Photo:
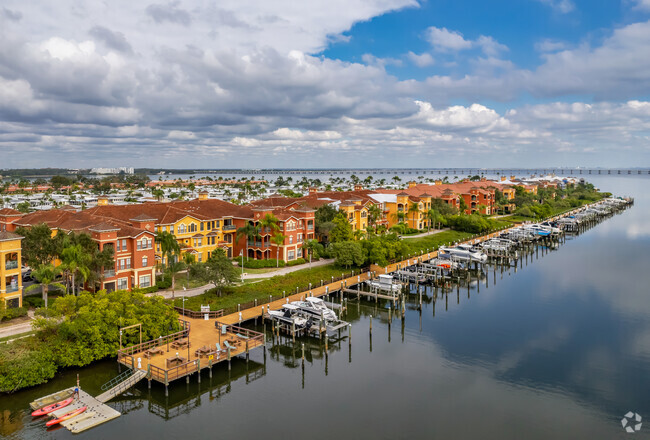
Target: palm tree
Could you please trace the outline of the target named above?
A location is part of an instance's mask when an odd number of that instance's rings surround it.
[[[370,224],[376,227],[376,223],[379,218],[381,217],[382,213],[382,211],[380,207],[376,205],[372,204],[368,209],[368,216]]]
[[[271,213],[267,213],[259,222],[259,226],[263,229],[267,229],[271,232],[275,232],[279,230],[278,219],[275,215]]]
[[[437,210],[433,209],[429,209],[425,214],[426,217],[428,221],[428,230],[430,231],[432,223],[435,227],[435,222],[440,223],[442,215]]]
[[[91,255],[86,252],[80,244],[72,245],[65,247],[61,254],[61,258],[62,262],[61,267],[65,271],[71,276],[72,286],[72,293],[76,295],[76,277],[78,273],[83,279],[84,283],[87,281],[90,275],[90,267],[92,258]]]
[[[40,264],[37,268],[33,269],[32,274],[33,277],[41,283],[39,284],[34,284],[26,288],[25,292],[33,290],[39,287],[41,288],[42,296],[45,308],[48,308],[48,291],[50,284],[65,291],[65,286],[60,283],[55,283],[53,282],[62,271],[60,267],[55,267],[52,263]]]
[[[247,223],[246,225],[237,229],[236,234],[235,240],[240,240],[238,239],[245,236],[246,253],[247,260],[248,262],[248,241],[253,240],[260,237],[260,227]]]
[[[280,233],[276,233],[276,234],[272,236],[271,240],[276,246],[276,267],[279,267],[279,251],[280,247],[284,242],[286,238],[285,234]]]
[[[186,267],[187,271],[187,282],[189,288],[190,271],[190,267],[195,263],[195,256],[192,254],[188,252],[183,255],[183,261]]]
[[[159,201],[161,200],[164,195],[164,191],[161,189],[157,188],[153,190],[152,191],[152,195]]]
[[[412,202],[411,204],[410,202],[408,209],[408,213],[413,213],[412,217],[413,227],[414,229],[418,229],[416,226],[416,221],[415,217],[419,212],[419,203],[417,202]]]
[[[180,246],[174,235],[168,232],[164,231],[157,233],[155,238],[156,242],[160,245],[161,252],[163,255],[163,267],[165,267],[164,257],[167,256],[167,267],[171,262],[171,260],[174,255],[180,255]]]

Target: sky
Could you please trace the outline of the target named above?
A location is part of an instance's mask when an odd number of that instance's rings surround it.
[[[176,0],[156,2],[67,0],[49,1],[3,0],[0,4],[0,168],[78,168],[119,166],[175,168],[482,167],[592,166],[613,167],[650,166],[650,0],[193,0]]]

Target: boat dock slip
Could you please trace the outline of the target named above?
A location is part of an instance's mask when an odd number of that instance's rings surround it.
[[[121,413],[106,405],[82,390],[79,390],[79,398],[69,405],[50,413],[50,417],[57,418],[82,407],[87,406],[86,411],[74,417],[60,423],[72,433],[78,433],[94,427],[121,416]],[[70,388],[36,400],[30,403],[31,408],[41,407],[43,401],[59,401],[62,396],[72,396],[74,388]]]
[[[229,365],[232,357],[245,353],[247,360],[250,351],[256,348],[264,346],[264,334],[212,319],[185,318],[182,322],[183,330],[170,335],[118,350],[118,362],[123,365],[135,371],[139,370],[145,372],[150,385],[152,380],[162,383],[167,386],[172,381],[185,377],[189,380],[190,375],[198,372],[207,367],[212,375],[212,366],[227,360]]]

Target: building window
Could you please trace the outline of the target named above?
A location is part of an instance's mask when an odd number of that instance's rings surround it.
[[[170,233],[173,234],[174,234],[174,226],[172,225],[170,225]]]
[[[143,288],[150,287],[151,285],[151,275],[145,275],[139,277],[139,287]]]
[[[198,238],[198,247],[201,247],[202,245],[202,238]]]
[[[297,242],[300,243],[303,241],[303,234],[301,233],[300,232],[297,236]]]
[[[202,262],[202,255],[200,252],[198,255],[198,262]]]
[[[128,278],[122,278],[117,280],[117,290],[127,290],[128,288]]]
[[[119,251],[120,251],[120,241],[118,238],[116,245],[116,250]]]
[[[141,241],[137,241],[137,250],[141,250],[142,248],[142,243]]]
[[[147,256],[143,256],[142,259],[142,267],[147,267],[148,263],[148,258]]]
[[[289,244],[293,244],[293,236],[289,236]]]
[[[180,234],[185,233],[186,230],[186,226],[184,224],[180,224],[182,225],[179,225],[178,229],[178,233]]]
[[[289,250],[287,259],[290,260],[294,260],[295,258],[295,250]]]

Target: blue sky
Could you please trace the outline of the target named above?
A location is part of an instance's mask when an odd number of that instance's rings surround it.
[[[110,2],[66,0],[60,2],[4,0],[0,12],[0,96],[0,167],[73,166],[229,167],[444,166],[650,166],[650,0],[499,0],[495,1],[443,0],[219,0],[154,0],[149,3],[114,0]]]

